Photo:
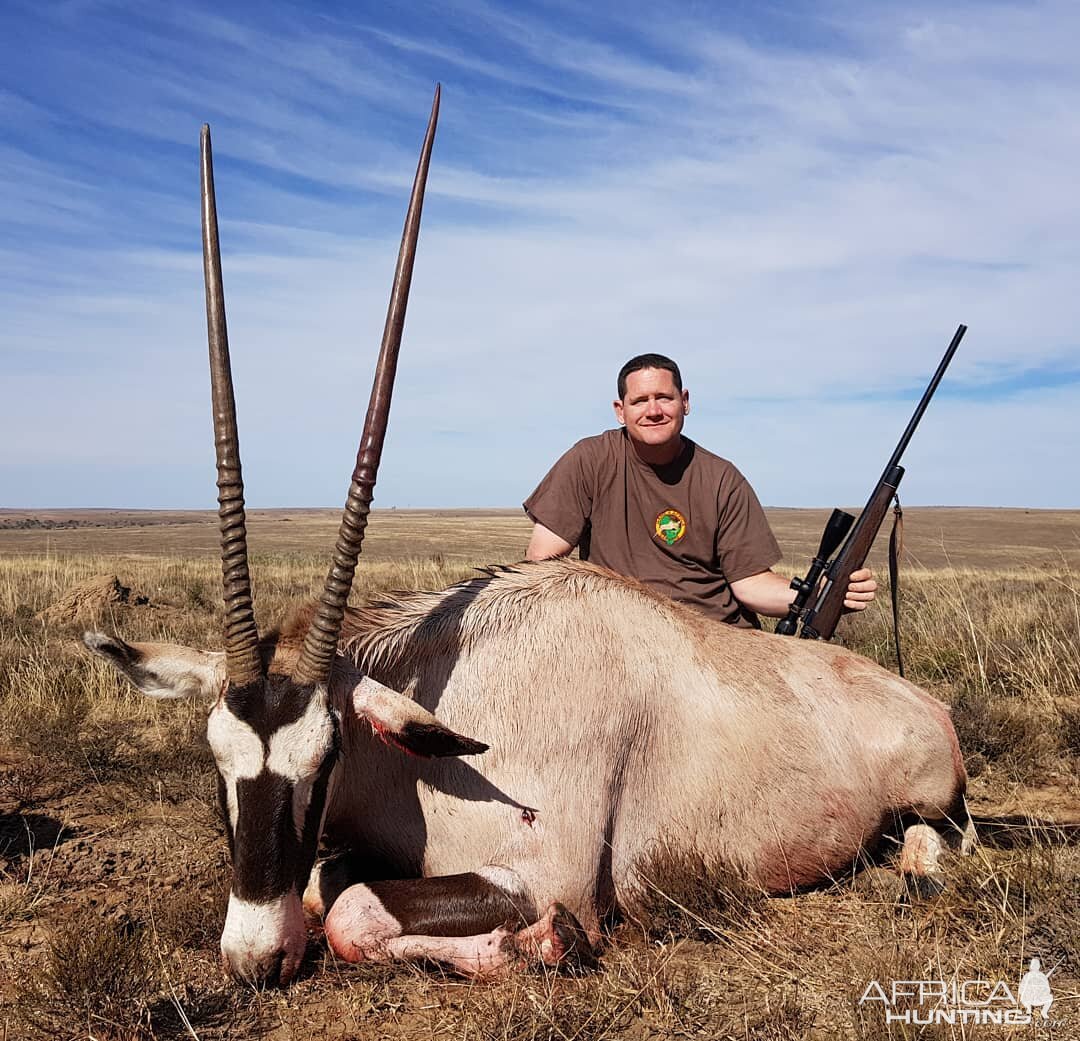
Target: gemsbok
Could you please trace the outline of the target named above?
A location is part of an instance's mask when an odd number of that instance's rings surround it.
[[[87,632],[84,642],[150,697],[203,697],[210,706],[207,728],[233,867],[233,882],[220,944],[226,969],[257,983],[287,983],[306,953],[307,917],[322,916],[329,945],[343,959],[430,959],[467,974],[494,974],[525,963],[589,965],[606,920],[633,904],[642,882],[637,867],[661,846],[725,868],[770,893],[788,893],[844,873],[888,834],[905,835],[900,867],[917,875],[935,874],[943,836],[959,843],[967,826],[964,765],[946,706],[907,682],[844,648],[715,624],[635,582],[586,563],[564,560],[497,568],[441,592],[402,593],[356,609],[346,607],[383,446],[439,103],[437,89],[410,201],[371,398],[330,572],[318,602],[297,610],[281,629],[260,637],[255,624],[248,568],[243,492],[222,287],[209,129],[203,128],[201,155],[203,238],[225,601],[224,651],[205,651]],[[343,867],[314,867],[321,842],[351,852]]]

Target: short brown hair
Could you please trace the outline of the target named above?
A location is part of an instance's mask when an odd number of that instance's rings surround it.
[[[681,375],[678,365],[671,358],[655,353],[647,353],[633,357],[623,365],[618,374],[617,383],[617,390],[619,401],[624,400],[626,393],[626,380],[628,375],[634,372],[652,368],[668,371],[672,374],[675,385],[679,391],[683,390]]]

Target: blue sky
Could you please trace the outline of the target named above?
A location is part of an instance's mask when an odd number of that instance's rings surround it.
[[[971,328],[906,458],[906,503],[1080,507],[1075,457],[1080,426],[1080,211],[1074,203],[1080,158],[1080,6],[1064,3],[402,4],[137,4],[89,0],[47,4],[7,1],[0,12],[0,506],[212,507],[214,494],[198,215],[197,147],[201,122],[212,124],[226,293],[248,501],[253,506],[340,505],[356,450],[409,187],[435,81],[443,82],[443,102],[377,506],[509,506],[519,504],[565,447],[610,425],[615,371],[631,354],[656,349],[679,360],[693,401],[687,434],[741,466],[768,505],[861,504],[959,321]]]

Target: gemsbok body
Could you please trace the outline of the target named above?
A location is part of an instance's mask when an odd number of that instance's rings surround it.
[[[642,886],[639,865],[663,848],[730,871],[770,893],[787,893],[845,873],[888,834],[906,832],[900,867],[916,874],[935,874],[942,833],[958,840],[966,827],[964,767],[946,706],[904,680],[841,647],[736,629],[706,619],[631,580],[585,563],[563,560],[498,568],[441,592],[399,594],[356,610],[346,607],[385,433],[439,100],[437,92],[409,208],[373,393],[332,566],[319,602],[299,609],[279,630],[259,637],[252,610],[237,432],[228,353],[208,128],[202,146],[204,250],[226,606],[225,650],[207,651],[87,633],[84,641],[151,697],[198,696],[209,702],[208,732],[233,864],[233,883],[220,946],[229,972],[254,982],[287,982],[297,973],[307,945],[309,919],[322,918],[330,947],[343,959],[423,959],[471,974],[497,973],[528,962],[590,964],[605,921],[634,904]],[[320,844],[348,851],[347,859],[315,866]]]

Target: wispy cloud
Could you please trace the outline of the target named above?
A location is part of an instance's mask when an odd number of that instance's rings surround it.
[[[405,505],[516,504],[569,442],[608,425],[614,371],[633,352],[658,349],[678,357],[696,400],[690,435],[740,463],[772,504],[856,502],[895,439],[958,320],[972,327],[913,451],[907,491],[916,501],[1080,505],[1052,474],[1079,412],[1080,220],[1070,203],[1080,159],[1080,74],[1071,55],[1080,13],[1072,4],[807,5],[687,14],[686,7],[511,7],[475,1],[452,7],[318,9],[15,4],[7,15],[9,52],[0,68],[0,205],[4,379],[0,395],[0,475],[8,501],[202,505],[212,501],[196,190],[198,124],[213,122],[227,294],[250,497],[255,504],[338,502],[360,425],[407,193],[434,80],[444,81],[444,101],[379,502]],[[794,452],[811,424],[829,446],[811,466]],[[164,460],[176,484],[143,479]]]

